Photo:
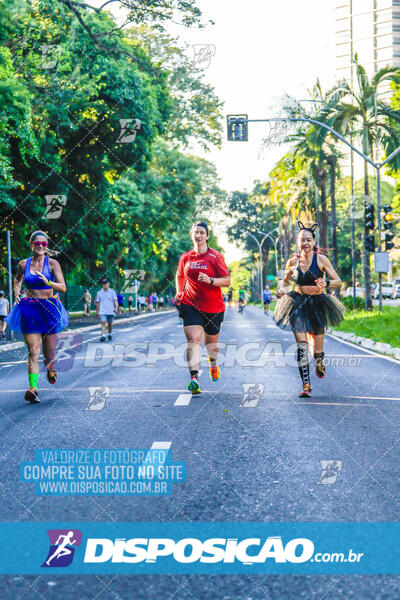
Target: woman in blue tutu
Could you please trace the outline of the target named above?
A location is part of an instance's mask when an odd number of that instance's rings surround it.
[[[308,352],[308,341],[312,342],[315,364],[316,375],[320,378],[324,377],[326,370],[324,363],[324,334],[328,326],[335,326],[339,324],[345,311],[343,304],[332,295],[326,293],[327,288],[340,288],[342,283],[328,258],[317,249],[315,233],[316,223],[311,227],[305,227],[299,220],[298,225],[297,245],[300,252],[287,261],[285,274],[277,293],[278,300],[274,314],[274,319],[277,325],[282,328],[290,327],[293,331],[297,344],[297,362],[303,385],[300,397],[309,397],[311,391]],[[289,291],[288,287],[290,279],[295,279],[295,291]],[[325,280],[324,274],[330,279]]]
[[[60,264],[54,259],[47,255],[53,252],[48,250],[48,237],[44,231],[35,231],[29,239],[33,255],[27,259],[20,261],[14,283],[15,304],[7,320],[10,330],[22,332],[28,348],[28,368],[29,388],[25,394],[25,400],[32,403],[39,403],[38,389],[39,361],[41,342],[43,347],[44,362],[47,369],[47,378],[50,384],[54,384],[58,378],[54,365],[56,357],[55,352],[56,334],[62,331],[68,324],[68,315],[57,294],[53,295],[53,291],[65,293],[66,287]],[[21,296],[21,289],[22,283],[26,289],[26,295]]]

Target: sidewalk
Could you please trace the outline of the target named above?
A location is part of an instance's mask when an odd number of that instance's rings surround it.
[[[400,360],[400,348],[392,347],[390,344],[381,342],[376,342],[368,338],[361,337],[353,333],[335,330],[328,329],[327,333],[337,338],[369,350]]]
[[[63,331],[65,332],[73,331],[76,333],[80,333],[98,329],[100,336],[100,320],[91,314],[91,317],[77,316],[70,315],[69,327]],[[123,324],[130,323],[168,313],[175,313],[177,309],[173,308],[166,309],[150,312],[145,311],[136,315],[129,314],[129,312],[116,316],[113,323],[113,327]],[[24,347],[25,345],[22,334],[17,334],[18,338],[14,341],[7,341],[0,344],[0,353]]]

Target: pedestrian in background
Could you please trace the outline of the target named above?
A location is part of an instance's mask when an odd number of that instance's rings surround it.
[[[114,316],[118,311],[118,305],[117,296],[114,290],[110,288],[108,278],[103,278],[101,282],[102,286],[102,289],[98,291],[95,299],[96,307],[96,317],[100,317],[102,334],[100,340],[103,343],[106,339],[105,335],[106,333],[106,322],[108,325],[108,340],[112,341],[112,327]]]
[[[123,314],[123,311],[124,297],[121,291],[120,290],[117,296],[118,306],[118,314]]]
[[[90,316],[90,309],[92,298],[89,289],[86,289],[82,297],[83,304],[84,310],[84,316]]]
[[[0,291],[0,336],[3,341],[5,338],[6,323],[5,319],[9,312],[9,302],[5,297],[4,291]]]

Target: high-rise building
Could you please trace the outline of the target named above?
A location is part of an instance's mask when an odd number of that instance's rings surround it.
[[[336,70],[337,80],[346,79],[349,83],[354,81],[354,66],[351,60],[356,52],[360,64],[365,67],[369,76],[373,75],[382,67],[387,65],[400,67],[400,0],[336,0]]]

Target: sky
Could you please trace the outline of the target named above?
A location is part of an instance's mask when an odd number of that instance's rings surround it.
[[[281,101],[285,92],[299,99],[308,98],[307,91],[319,77],[324,91],[335,82],[335,0],[209,0],[196,0],[203,14],[203,23],[212,20],[216,23],[201,30],[172,24],[168,24],[167,31],[178,36],[189,45],[190,56],[194,58],[193,44],[210,44],[215,50],[208,67],[202,70],[205,81],[213,86],[217,95],[224,103],[224,121],[227,114],[247,113],[250,118],[263,118],[279,116]],[[269,134],[269,124],[249,124],[249,142],[226,142],[226,129],[224,124],[224,137],[222,149],[215,149],[205,154],[200,148],[196,148],[196,153],[215,163],[221,182],[221,186],[229,192],[235,190],[250,191],[255,180],[266,180],[270,171],[286,149],[282,146],[261,151],[261,141]],[[228,253],[230,260],[238,260],[244,252],[228,242],[224,230],[226,223],[221,223],[216,230],[219,241]],[[95,0],[92,4],[98,4],[101,0]]]
[[[204,21],[211,19],[216,23],[201,30],[172,26],[168,28],[171,33],[177,34],[191,46],[190,51],[194,58],[193,44],[209,44],[215,47],[215,54],[211,59],[209,66],[203,70],[204,79],[214,87],[217,95],[224,103],[223,115],[247,113],[250,118],[278,117],[285,92],[299,99],[309,98],[307,91],[319,77],[324,91],[335,82],[335,0],[246,0],[198,0],[197,4],[202,11]],[[250,191],[255,180],[266,180],[270,171],[286,149],[282,146],[263,150],[260,143],[270,132],[270,125],[261,123],[249,124],[249,142],[227,142],[225,125],[222,150],[215,149],[205,155],[207,159],[215,163],[224,189]],[[239,260],[244,251],[229,243],[224,232],[224,224],[217,228],[218,238],[231,260]]]

